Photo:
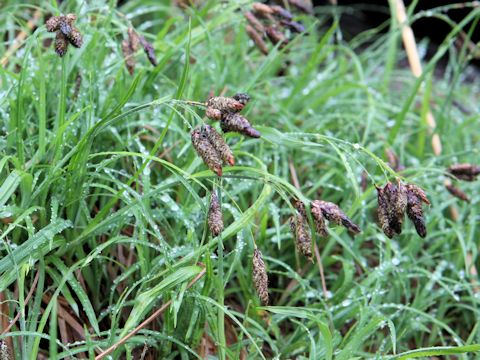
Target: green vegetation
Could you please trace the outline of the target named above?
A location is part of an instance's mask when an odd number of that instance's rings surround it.
[[[479,265],[477,246],[480,216],[478,183],[457,183],[470,197],[471,203],[460,202],[444,189],[445,169],[453,163],[479,163],[479,81],[469,81],[476,71],[469,66],[472,55],[467,45],[453,46],[461,31],[468,37],[480,18],[480,7],[473,7],[464,22],[452,23],[442,7],[426,12],[413,12],[412,19],[439,17],[453,28],[434,56],[424,60],[424,74],[416,80],[405,63],[399,27],[394,21],[345,41],[338,19],[346,8],[325,7],[316,9],[316,17],[295,13],[309,33],[295,36],[285,48],[271,47],[267,57],[257,50],[246,33],[243,13],[251,3],[207,1],[200,7],[181,10],[166,1],[128,1],[116,8],[116,1],[75,1],[26,3],[4,0],[0,5],[0,58],[8,57],[0,69],[0,210],[1,226],[0,291],[2,332],[15,315],[20,314],[8,333],[1,335],[15,359],[94,358],[132,331],[165,303],[164,312],[111,353],[112,358],[140,359],[142,352],[156,359],[225,358],[396,359],[442,355],[452,359],[472,359],[480,348],[480,286],[472,266]],[[244,91],[253,98],[242,112],[263,136],[256,140],[232,132],[224,135],[235,156],[235,166],[224,166],[222,179],[210,172],[191,146],[190,131],[202,123],[219,125],[205,118],[203,108],[189,101],[205,102],[210,93],[224,92],[229,96]],[[336,202],[363,231],[353,238],[344,228],[331,226],[329,238],[316,238],[328,292],[324,294],[316,256],[313,264],[296,252],[288,220],[294,212],[291,198]],[[406,220],[402,234],[389,240],[376,223],[376,187],[398,178],[424,188],[432,205],[425,207],[428,235],[422,240]],[[48,40],[54,37],[43,25],[48,16],[74,12],[85,41],[80,49],[70,48],[63,58],[58,57]],[[154,68],[140,49],[135,54],[137,63],[133,77],[128,73],[120,45],[131,25],[153,45],[159,64]],[[261,306],[252,281],[252,258],[255,245],[261,250],[269,275],[270,306]],[[208,200],[215,185],[221,198],[225,227],[221,236],[212,238],[207,229]],[[434,114],[444,151],[438,157],[432,151],[426,117],[429,110]],[[399,174],[386,164],[385,149],[393,149],[406,169]],[[22,30],[29,34],[14,53],[8,53]],[[29,22],[37,10],[39,27],[31,34]],[[367,173],[367,189],[361,189],[360,178]],[[78,95],[74,95],[78,74],[82,77]]]

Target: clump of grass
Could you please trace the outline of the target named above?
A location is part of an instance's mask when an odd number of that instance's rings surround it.
[[[470,47],[452,47],[456,35],[474,32],[480,9],[472,5],[469,16],[457,24],[446,16],[452,4],[421,13],[410,8],[411,21],[433,17],[447,21],[452,30],[431,58],[424,58],[424,72],[417,80],[402,65],[406,57],[398,41],[401,29],[395,20],[348,40],[338,21],[347,9],[339,7],[317,8],[316,16],[293,14],[308,30],[282,47],[271,47],[266,57],[251,46],[243,14],[252,3],[210,2],[184,9],[145,1],[93,4],[70,1],[28,4],[7,0],[1,5],[0,18],[0,114],[1,126],[0,195],[1,232],[0,285],[2,341],[13,358],[135,358],[143,355],[153,358],[289,358],[342,359],[383,357],[392,359],[425,356],[473,356],[480,349],[477,320],[479,304],[478,265],[478,182],[462,183],[472,202],[459,204],[443,187],[444,170],[454,163],[475,163],[478,156],[477,100],[478,84],[468,82]],[[248,93],[251,97],[233,96],[262,138],[253,139],[231,131],[221,135],[236,160],[208,169],[191,145],[190,133],[210,126],[199,106],[216,120],[239,115],[236,109],[225,112],[188,99],[203,99],[208,94]],[[390,239],[377,225],[375,187],[398,179],[404,184],[418,183],[432,202],[425,219],[428,231],[424,239],[416,237],[414,227],[403,226],[402,233]],[[77,13],[76,26],[83,31],[83,47],[59,57],[46,46],[51,36],[43,24],[50,16]],[[143,36],[158,57],[156,66],[138,60],[133,77],[125,67],[121,44],[130,27]],[[315,218],[329,215],[308,199],[327,199],[363,231],[355,236],[343,227],[330,226],[328,238],[315,231]],[[209,199],[217,194],[225,227],[216,237],[208,226]],[[426,117],[432,111],[438,122],[435,135],[445,141],[441,158],[426,145],[431,138]],[[385,149],[391,149],[405,169],[388,165]],[[304,213],[289,205],[292,198],[309,205]],[[302,231],[302,250],[308,259],[297,255],[298,229]],[[69,97],[80,74],[82,81],[77,97]],[[416,219],[420,197],[416,196],[410,211]],[[295,232],[291,234],[287,220],[294,212]],[[300,0],[288,2],[310,13]],[[436,78],[435,67],[441,67],[444,75]],[[268,298],[270,306],[259,306]]]

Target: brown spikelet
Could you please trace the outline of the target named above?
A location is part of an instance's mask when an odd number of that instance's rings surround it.
[[[407,203],[407,214],[409,218],[414,224],[417,232],[422,238],[426,237],[427,233],[424,216],[423,212],[422,203],[430,204],[423,189],[422,189],[415,185],[411,184],[407,184],[406,189],[408,202]]]
[[[377,187],[378,203],[378,213],[379,219],[382,229],[387,236],[391,238],[396,234],[400,234],[402,230],[402,226],[407,205],[407,191],[405,186],[399,181],[395,184],[388,182],[383,189]]]
[[[83,38],[81,34],[77,28],[73,27],[72,27],[70,32],[68,36],[67,37],[70,42],[74,47],[79,48],[83,45]]]
[[[323,237],[328,237],[329,233],[326,225],[325,218],[320,208],[313,203],[311,205],[311,212],[315,225],[315,229],[318,234]],[[302,217],[307,221],[307,215],[304,203],[299,200],[294,200],[293,205]]]
[[[66,15],[65,18],[66,21],[71,24],[77,20],[77,16],[75,15],[76,14],[70,13]]]
[[[215,191],[212,191],[209,208],[208,217],[208,226],[211,233],[214,237],[218,236],[222,232],[224,228],[223,219],[220,203],[216,194]]]
[[[313,9],[310,2],[303,0],[288,0],[288,3],[292,6],[298,9],[298,10],[307,14],[311,14],[313,13]]]
[[[61,16],[60,18],[58,30],[64,35],[67,37],[69,36],[72,30],[72,21],[67,21],[66,17],[65,16]]]
[[[395,231],[390,227],[390,199],[386,192],[386,190],[379,187],[375,187],[377,188],[378,214],[378,220],[383,231],[385,235],[386,235],[391,239],[395,235]]]
[[[238,93],[234,95],[233,98],[245,106],[247,105],[247,104],[250,100],[251,99],[249,95],[245,93]]]
[[[249,37],[251,38],[255,45],[260,51],[262,53],[266,56],[269,52],[268,48],[260,33],[251,26],[247,25],[245,29]]]
[[[303,202],[297,199],[293,199],[292,202],[292,204],[295,208],[302,216],[306,217],[306,211],[305,206]]]
[[[276,45],[280,43],[282,47],[288,44],[288,40],[285,36],[281,30],[274,26],[267,26],[266,29],[266,33],[271,42]]]
[[[12,357],[9,349],[7,344],[5,340],[0,340],[0,360],[10,360],[14,358]]]
[[[62,57],[66,54],[68,47],[69,43],[66,37],[59,31],[57,31],[55,39],[55,52],[61,57]]]
[[[368,186],[368,174],[364,169],[361,174],[360,184],[360,188],[361,188],[363,192],[365,192]]]
[[[250,26],[254,28],[260,35],[261,37],[263,33],[264,35],[265,29],[263,25],[253,13],[249,12],[245,12],[244,15],[244,16],[247,20]]]
[[[131,48],[132,52],[136,52],[138,50],[140,41],[139,35],[136,32],[131,26],[127,31],[128,36],[128,40],[130,48]]]
[[[268,5],[262,3],[256,2],[252,4],[252,6],[253,12],[258,16],[265,19],[273,22],[274,20],[273,16],[274,12],[274,10]]]
[[[207,107],[206,112],[206,116],[211,119],[214,120],[221,120],[222,116],[222,112],[220,110],[209,107]]]
[[[291,231],[294,237],[297,250],[306,257],[310,260],[312,260],[311,233],[306,220],[301,214],[296,214],[298,215],[290,217],[290,225]]]
[[[404,166],[400,164],[400,161],[398,157],[392,149],[388,148],[385,151],[385,152],[389,166],[395,171],[400,171],[404,170]]]
[[[193,130],[191,134],[191,138],[193,146],[198,154],[202,159],[203,161],[208,167],[211,170],[219,176],[222,176],[222,161],[218,153],[209,141],[206,136],[199,128]]]
[[[207,100],[207,107],[219,110],[223,113],[232,112],[238,112],[244,108],[244,105],[240,102],[231,97],[230,97],[216,96],[218,97],[213,97]]]
[[[229,147],[225,141],[222,135],[217,132],[213,127],[209,125],[205,125],[203,128],[209,142],[210,142],[221,157],[224,162],[229,164],[229,165],[233,166],[235,162],[234,157]]]
[[[133,75],[135,67],[136,62],[133,53],[132,49],[128,40],[123,40],[121,44],[122,52],[123,55],[125,60],[125,64],[130,75]]]
[[[338,205],[331,202],[324,201],[320,200],[316,200],[312,202],[312,214],[314,208],[319,209],[315,212],[321,212],[326,219],[330,222],[332,222],[338,225],[342,225],[349,230],[355,234],[361,232],[360,228],[349,219],[347,215],[342,211]]]
[[[403,222],[405,212],[407,205],[407,190],[405,186],[399,181],[397,181],[395,198],[394,205],[393,209],[397,219],[397,223],[400,228],[398,229],[398,233],[400,233]]]
[[[291,31],[295,33],[302,33],[306,32],[306,29],[304,25],[298,22],[293,21],[281,20],[281,25],[287,28]]]
[[[257,130],[252,127],[248,120],[239,114],[235,113],[228,113],[223,115],[221,122],[222,131],[227,132],[237,132],[247,136],[255,138],[259,138],[261,135]]]
[[[264,263],[261,251],[255,248],[252,260],[253,264],[253,280],[255,285],[256,291],[263,305],[268,305],[269,301],[268,286],[268,276],[266,270],[265,263]]]
[[[142,46],[146,54],[149,61],[153,66],[157,66],[157,61],[153,46],[142,36],[140,36],[139,39]]]
[[[395,235],[395,231],[390,227],[390,203],[389,196],[387,196],[386,190],[387,186],[386,188],[376,187],[377,191],[378,211],[377,210],[380,226],[382,230],[387,237],[391,238]]]
[[[289,21],[293,19],[293,16],[289,11],[282,7],[277,5],[271,5],[270,7],[274,15],[285,20],[289,20]]]
[[[461,163],[463,164],[455,164],[450,166],[447,171],[452,175],[458,179],[460,180],[467,181],[475,181],[477,177],[480,173],[480,167],[471,164],[465,163]]]
[[[58,16],[51,16],[46,22],[46,28],[48,32],[54,32],[58,30],[60,23],[60,17]]]
[[[314,220],[316,232],[321,236],[324,237],[328,237],[329,233],[326,225],[325,218],[323,213],[319,207],[313,205],[313,203],[312,202],[311,212]]]
[[[449,193],[461,200],[466,202],[470,202],[470,199],[466,193],[459,188],[450,183],[446,183],[445,186]]]

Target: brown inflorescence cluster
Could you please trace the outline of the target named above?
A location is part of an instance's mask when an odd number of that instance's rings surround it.
[[[377,186],[378,210],[378,215],[380,226],[387,237],[392,238],[396,235],[401,234],[404,218],[406,213],[408,217],[413,223],[419,236],[423,238],[427,235],[423,210],[423,203],[429,205],[430,203],[426,196],[425,192],[418,186],[411,184],[404,185],[399,179],[396,183],[389,182],[382,188]]]
[[[217,96],[209,98],[206,104],[206,116],[213,120],[220,121],[221,128],[224,133],[231,132],[236,132],[252,138],[259,138],[261,135],[259,131],[254,128],[246,118],[239,114],[239,113],[246,105],[250,99],[250,95],[243,93],[238,93],[232,97]]]
[[[263,305],[268,305],[269,301],[268,284],[268,277],[265,264],[263,260],[262,254],[259,249],[255,248],[254,253],[252,258],[253,268],[253,279],[256,291]]]
[[[321,200],[313,200],[310,205],[311,213],[315,228],[315,232],[322,237],[327,237],[329,233],[327,226],[327,221],[332,224],[344,226],[353,234],[357,234],[362,230],[343,212],[337,204]],[[290,228],[296,243],[297,250],[309,259],[311,259],[311,237],[305,205],[301,200],[294,200],[293,204],[297,211],[297,215],[290,217]]]
[[[137,33],[131,26],[127,32],[127,38],[122,41],[121,46],[123,55],[125,59],[125,63],[128,71],[131,75],[133,75],[136,63],[134,56],[135,52],[139,49],[139,45],[141,45],[149,61],[153,66],[157,66],[157,60],[155,55],[153,46],[142,36]]]
[[[255,45],[263,54],[267,55],[269,50],[265,40],[268,39],[271,43],[275,45],[279,44],[281,48],[288,44],[289,40],[283,29],[288,29],[293,33],[301,33],[305,32],[305,27],[300,23],[293,20],[293,15],[286,9],[277,5],[269,5],[257,2],[252,3],[251,11],[243,13],[247,23],[245,28],[247,35],[251,38]]]
[[[394,171],[399,172],[405,169],[405,167],[401,164],[399,159],[395,152],[392,149],[388,148],[385,151],[385,152],[387,159],[389,165]]]
[[[214,237],[218,236],[224,230],[223,217],[221,207],[217,194],[213,190],[211,194],[209,209],[208,214],[208,226],[211,233]]]
[[[308,220],[305,216],[299,213],[290,218],[290,228],[292,233],[295,240],[295,244],[298,251],[308,259],[312,261],[312,249],[311,244],[312,242],[310,230],[308,226]]]
[[[453,164],[447,169],[447,173],[456,180],[463,181],[471,182],[475,181],[480,173],[480,167],[472,164],[466,163],[462,163],[458,164]],[[445,187],[450,194],[459,199],[466,202],[470,202],[469,196],[462,190],[458,187],[452,184],[452,183],[448,178],[445,182]]]
[[[476,180],[478,175],[480,174],[480,167],[471,164],[465,163],[461,163],[463,164],[455,164],[450,166],[447,171],[454,177],[459,180],[461,180],[471,182]]]
[[[454,185],[450,182],[446,182],[445,185],[445,187],[450,194],[459,199],[465,202],[470,202],[470,199],[468,195],[462,190],[458,187]]]
[[[234,156],[224,139],[215,129],[215,128],[209,125],[204,125],[194,129],[191,134],[191,138],[193,146],[197,153],[202,159],[209,169],[219,176],[222,176],[223,171],[222,168],[224,163],[234,166]]]
[[[65,55],[68,49],[69,44],[77,48],[81,47],[83,43],[83,39],[82,35],[78,29],[73,25],[77,18],[75,14],[70,14],[58,16],[53,16],[49,18],[46,22],[46,27],[48,32],[56,32],[55,43],[55,51],[61,58]]]

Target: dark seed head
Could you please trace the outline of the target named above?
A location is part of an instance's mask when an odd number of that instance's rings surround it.
[[[268,48],[260,32],[259,32],[251,26],[247,25],[245,29],[249,37],[251,38],[255,45],[260,51],[262,53],[266,56],[269,52]]]
[[[257,130],[252,127],[248,120],[239,114],[235,113],[228,113],[223,115],[221,122],[222,131],[227,132],[237,132],[247,136],[255,138],[259,138],[261,135]]]
[[[8,346],[5,340],[0,340],[0,360],[9,360],[13,359],[13,358],[10,351]]]
[[[274,14],[276,16],[286,20],[292,20],[293,18],[293,16],[289,11],[282,7],[277,5],[271,5],[270,7]]]
[[[222,161],[219,154],[213,146],[209,141],[204,133],[198,128],[191,132],[191,138],[193,146],[197,153],[208,167],[211,170],[219,176],[222,176]]]
[[[276,45],[276,44],[280,43],[282,47],[288,44],[288,40],[283,33],[283,32],[274,26],[269,26],[267,27],[266,28],[266,33],[271,42]]]
[[[74,47],[79,48],[83,45],[83,38],[81,34],[77,28],[73,27],[72,28],[70,33],[67,37],[70,42]]]
[[[149,61],[153,66],[157,66],[157,61],[153,46],[142,36],[139,37],[140,42],[143,47],[144,51],[146,54]]]
[[[292,21],[282,20],[281,22],[282,26],[286,27],[287,28],[291,31],[295,33],[304,33],[306,30],[305,26],[302,24],[298,22]]]
[[[423,238],[426,237],[427,233],[424,216],[422,205],[421,203],[430,204],[423,189],[415,185],[411,184],[406,184],[407,200],[407,215],[414,225],[419,236]]]
[[[269,301],[268,286],[268,276],[266,271],[266,267],[260,250],[256,249],[255,248],[254,253],[252,260],[253,264],[253,279],[257,293],[263,305],[268,305]]]
[[[337,204],[330,202],[320,200],[316,200],[312,202],[312,215],[314,208],[316,213],[320,213],[330,222],[332,222],[338,225],[342,225],[349,230],[355,234],[359,233],[361,231],[359,227],[350,220],[347,216],[340,208]]]
[[[209,210],[208,215],[208,223],[209,229],[211,233],[214,237],[218,236],[224,229],[223,218],[220,203],[217,196],[214,190],[211,195]]]
[[[203,130],[206,135],[208,140],[219,154],[224,162],[229,164],[229,165],[233,166],[235,162],[234,157],[229,147],[222,136],[222,135],[217,132],[213,127],[209,125],[204,125]]]
[[[128,40],[123,40],[121,44],[123,56],[124,56],[125,62],[127,69],[131,76],[132,75],[133,75],[135,67],[135,60],[130,44]]]
[[[460,180],[467,181],[475,181],[477,176],[480,174],[480,167],[471,164],[465,163],[461,164],[455,164],[450,166],[447,171],[452,175],[458,179]]]
[[[306,257],[310,260],[312,260],[311,236],[309,227],[305,218],[300,214],[295,215],[290,218],[290,225],[291,231],[294,237],[297,250]]]
[[[66,54],[68,47],[69,42],[68,41],[66,37],[59,31],[57,31],[55,39],[55,52],[61,57],[62,57]]]
[[[272,8],[269,6],[265,4],[257,2],[256,2],[252,4],[252,8],[255,14],[260,17],[273,22],[274,20],[273,16],[274,12]]]
[[[402,226],[407,205],[407,188],[399,181],[395,184],[388,182],[383,189],[377,187],[378,203],[378,214],[381,227],[385,234],[391,239],[396,234],[400,234],[402,230]]]
[[[214,97],[210,98],[207,102],[207,107],[208,107],[219,110],[223,113],[234,112],[238,112],[244,108],[244,105],[240,102],[231,97],[227,97],[219,96],[218,97]]]
[[[219,110],[214,108],[208,107],[207,106],[206,112],[206,116],[211,119],[214,120],[221,120],[222,116],[222,112]]]
[[[262,24],[254,14],[250,12],[245,12],[244,15],[251,27],[253,27],[259,34],[261,37],[263,33],[264,35],[265,30],[264,26]]]
[[[251,98],[248,94],[244,93],[238,93],[234,95],[233,98],[245,106],[249,102]]]
[[[65,17],[61,17],[61,19],[59,25],[59,31],[64,35],[68,37],[70,34],[72,30],[71,23],[67,21]]]
[[[449,192],[449,193],[461,200],[466,202],[470,202],[470,199],[466,193],[459,188],[455,186],[450,183],[448,183],[444,185]]]
[[[398,157],[392,149],[388,148],[385,151],[386,156],[388,161],[389,166],[395,171],[400,171],[404,170],[404,166],[400,164],[400,161]]]
[[[136,52],[138,50],[139,46],[140,40],[139,36],[131,26],[127,31],[128,36],[128,40],[130,48],[131,48],[132,52]]]
[[[48,32],[52,32],[57,31],[60,23],[60,17],[58,16],[51,16],[46,22],[46,28]]]
[[[316,206],[315,207],[312,201],[311,212],[314,220],[316,232],[321,236],[324,237],[328,237],[329,235],[328,228],[327,228],[324,215],[320,208]]]

